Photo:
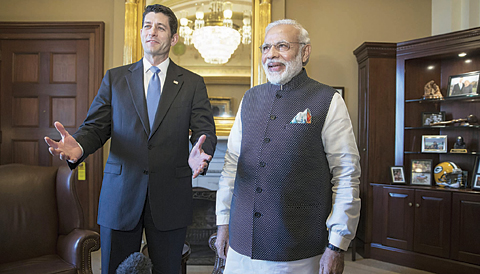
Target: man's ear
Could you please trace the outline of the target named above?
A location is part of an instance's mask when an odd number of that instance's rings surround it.
[[[175,46],[178,41],[179,41],[179,37],[178,33],[174,33],[176,34],[172,35],[171,42],[171,47]]]
[[[311,44],[308,44],[304,46],[302,50],[302,61],[304,67],[307,63],[308,63],[311,52]]]

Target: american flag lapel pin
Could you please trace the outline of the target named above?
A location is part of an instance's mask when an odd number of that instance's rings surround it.
[[[178,85],[178,81],[174,80],[173,79],[173,83],[177,85]]]

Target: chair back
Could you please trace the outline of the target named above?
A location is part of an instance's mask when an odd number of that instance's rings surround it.
[[[59,216],[57,208],[56,182],[58,167],[52,167],[30,166],[18,164],[0,165],[0,255],[0,264],[52,254],[56,254],[56,247],[59,231]]]

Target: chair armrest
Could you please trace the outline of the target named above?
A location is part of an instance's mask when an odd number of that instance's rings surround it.
[[[78,269],[79,269],[79,273],[88,274],[93,274],[91,263],[91,252],[99,250],[100,246],[100,237],[98,233],[94,231],[90,230],[78,229],[74,229],[67,235],[60,235],[58,239],[57,246],[57,252],[60,257],[67,262],[73,265]]]
[[[217,237],[217,233],[215,233],[211,235],[209,239],[209,247],[214,251],[215,255],[215,260],[214,267],[212,273],[213,274],[223,274],[225,266],[225,260],[219,257],[216,249],[215,244]]]

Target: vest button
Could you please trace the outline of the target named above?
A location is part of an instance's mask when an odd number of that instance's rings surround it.
[[[276,98],[279,99],[283,97],[279,94],[276,94]]]
[[[151,150],[153,147],[153,145],[148,145],[148,150]]]
[[[264,138],[264,143],[269,143],[270,142],[270,138]]]
[[[265,162],[261,162],[258,164],[262,167],[265,167],[266,165],[266,163]]]
[[[276,116],[275,115],[271,115],[270,118],[271,120],[275,120],[276,118]]]
[[[257,212],[256,211],[254,215],[256,218],[260,218],[261,217],[261,213]]]
[[[256,190],[257,193],[261,193],[263,191],[261,187],[257,187]]]

